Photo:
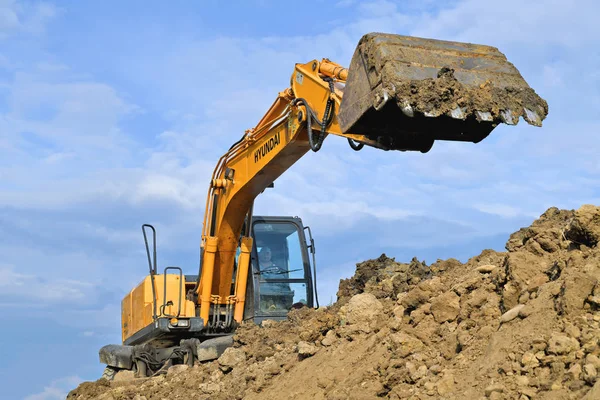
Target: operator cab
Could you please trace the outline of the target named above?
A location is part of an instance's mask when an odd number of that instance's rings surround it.
[[[314,244],[308,227],[304,227],[300,218],[296,217],[253,217],[252,224],[253,247],[246,300],[245,319],[254,319],[254,323],[259,323],[266,319],[280,320],[285,319],[289,310],[293,308],[314,307],[314,290],[309,253],[314,251]],[[307,229],[309,234],[308,243],[305,234]]]

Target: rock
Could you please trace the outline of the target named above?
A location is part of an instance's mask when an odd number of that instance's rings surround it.
[[[569,378],[572,380],[579,380],[582,372],[582,368],[580,364],[574,364],[569,368],[568,372]]]
[[[306,358],[311,356],[315,354],[318,350],[318,349],[314,344],[303,341],[302,341],[298,343],[297,347],[297,351],[301,358]]]
[[[336,342],[337,338],[336,334],[333,330],[329,330],[325,336],[325,338],[321,340],[321,344],[326,347],[330,346]]]
[[[437,364],[433,364],[429,369],[429,370],[432,374],[437,375],[442,372],[442,368],[441,365]]]
[[[592,364],[587,364],[583,366],[583,372],[582,376],[585,381],[591,384],[594,384],[597,378],[597,371],[596,367]]]
[[[390,334],[390,341],[394,346],[397,354],[401,357],[405,357],[418,351],[424,348],[424,344],[418,339],[408,334],[401,332]]]
[[[537,352],[544,351],[545,351],[547,347],[547,343],[545,339],[542,337],[538,337],[533,340],[533,351]]]
[[[421,304],[423,304],[427,302],[431,296],[431,292],[423,290],[418,287],[409,291],[406,295],[401,298],[400,304],[407,308],[417,309]]]
[[[530,398],[535,398],[537,393],[536,389],[534,388],[529,387],[525,388],[525,387],[519,389],[519,393],[526,396]]]
[[[558,376],[564,373],[565,367],[566,366],[564,362],[560,361],[553,361],[555,362],[551,362],[550,366],[551,368],[551,372],[553,376]]]
[[[526,387],[529,385],[530,381],[529,377],[525,376],[526,375],[515,376],[515,381],[519,387]]]
[[[217,393],[221,390],[221,386],[217,383],[201,383],[199,386],[200,391],[201,391],[208,394],[212,394]]]
[[[522,304],[519,304],[503,314],[500,318],[500,323],[505,323],[510,321],[514,319],[518,316],[520,311],[526,306]]]
[[[571,222],[569,227],[565,232],[565,237],[575,243],[589,247],[595,247],[600,239],[600,207],[592,205],[584,205],[575,211],[575,216]]]
[[[404,315],[405,309],[405,307],[401,306],[396,306],[393,311],[394,317],[398,319],[402,319]]]
[[[433,315],[436,322],[441,323],[455,320],[458,315],[460,311],[460,299],[454,292],[450,291],[438,296],[431,301],[431,312]]]
[[[225,372],[232,370],[233,368],[246,361],[246,353],[241,349],[232,347],[228,347],[224,352],[219,358],[218,361],[220,369]]]
[[[536,275],[533,277],[528,281],[527,290],[528,292],[532,292],[537,291],[539,287],[543,285],[549,281],[549,279],[547,275],[543,273]]]
[[[525,305],[525,306],[521,308],[518,314],[519,317],[524,319],[525,318],[529,317],[533,312],[534,311],[533,307],[529,306],[530,305]]]
[[[427,375],[428,370],[426,366],[425,365],[421,365],[413,371],[411,373],[409,369],[409,371],[411,378],[413,381],[417,381]]]
[[[115,375],[113,379],[114,382],[119,382],[131,380],[135,379],[135,375],[134,371],[130,370],[119,370]]]
[[[585,359],[586,364],[593,364],[597,371],[600,370],[600,358],[597,356],[593,354],[588,354]]]
[[[576,315],[582,313],[584,306],[597,282],[597,280],[590,274],[580,271],[572,271],[565,279],[560,289],[560,295],[559,309],[567,314]]]
[[[523,292],[519,298],[518,300],[519,304],[523,304],[527,303],[530,297],[529,293],[527,292]]]
[[[496,383],[498,384],[493,384],[486,387],[485,390],[485,394],[488,398],[492,393],[497,392],[501,393],[504,391],[504,387],[502,384]]]
[[[570,336],[577,339],[581,336],[581,334],[580,330],[576,326],[572,324],[567,322],[566,324],[565,322],[564,332]]]
[[[587,301],[595,305],[596,306],[600,306],[600,296],[594,295],[596,296],[588,296],[588,297]]]
[[[445,373],[443,377],[437,382],[437,391],[440,396],[445,396],[451,393],[455,390],[455,381],[454,376],[450,373]]]
[[[364,322],[371,322],[382,314],[383,306],[381,302],[371,293],[362,293],[354,296],[350,299],[347,305],[346,318],[346,322],[349,324],[356,324]]]
[[[184,364],[178,364],[170,367],[167,371],[167,375],[175,375],[187,370],[189,367],[188,365]]]
[[[139,395],[135,395],[133,399],[134,400],[147,400],[146,396],[142,396],[138,394]]]
[[[278,322],[274,320],[266,319],[262,321],[261,324],[262,327],[271,327],[276,326]]]
[[[498,266],[488,264],[486,265],[482,265],[475,268],[475,270],[481,273],[490,273],[494,271],[497,267]]]
[[[529,368],[534,368],[538,366],[539,365],[539,361],[534,354],[534,353],[528,351],[523,354],[521,361],[521,363],[524,367]]]
[[[413,325],[418,325],[428,314],[425,313],[425,305],[429,305],[429,303],[426,303],[426,304],[411,312],[410,315],[411,320]],[[393,319],[397,320],[396,318]]]
[[[280,364],[276,362],[273,358],[270,358],[266,360],[261,364],[262,369],[265,373],[273,376],[278,374],[281,373],[282,369]]]
[[[503,396],[501,392],[492,392],[489,397],[490,400],[503,400]]]
[[[393,317],[389,319],[388,325],[391,329],[396,330],[400,330],[402,326],[402,320],[404,316],[405,309],[404,307],[399,305],[394,308],[393,313]]]
[[[387,325],[390,329],[394,331],[398,331],[402,329],[402,322],[401,320],[394,317],[395,318],[390,318]]]
[[[575,339],[562,334],[553,334],[548,342],[548,352],[554,354],[560,355],[569,353],[578,350],[580,346],[578,341]]]

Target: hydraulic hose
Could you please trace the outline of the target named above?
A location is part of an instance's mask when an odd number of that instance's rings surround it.
[[[348,138],[348,142],[350,146],[353,150],[357,151],[361,150],[364,146],[364,143],[357,143],[353,140],[350,138]]]
[[[325,130],[332,120],[333,114],[332,110],[333,106],[326,107],[326,113],[324,117],[323,121],[319,120],[319,119],[314,112],[310,107],[305,99],[301,98],[297,98],[292,101],[292,105],[299,105],[303,106],[306,110],[307,126],[307,130],[309,142],[312,151],[319,151],[322,146],[325,136]],[[313,118],[321,127],[321,131],[318,136],[317,141],[313,136],[312,124]]]

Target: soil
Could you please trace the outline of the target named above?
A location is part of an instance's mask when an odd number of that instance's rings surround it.
[[[547,102],[539,97],[534,90],[528,87],[517,86],[497,87],[490,82],[477,86],[464,84],[455,77],[455,70],[448,68],[441,68],[436,79],[429,78],[422,80],[408,80],[395,78],[386,83],[389,92],[394,94],[399,107],[409,103],[415,112],[428,113],[436,116],[447,114],[460,107],[464,119],[478,111],[490,113],[493,120],[503,121],[502,111],[511,110],[510,119],[516,123],[520,117],[529,118],[524,109],[526,108],[538,114],[539,121],[531,121],[541,126],[541,121],[545,118],[548,112]]]
[[[292,310],[286,321],[243,325],[234,336],[235,344],[217,360],[190,368],[181,365],[171,368],[166,375],[144,379],[132,379],[124,374],[113,381],[85,382],[68,394],[68,399],[140,400],[163,399],[409,399],[600,399],[600,252],[600,207],[586,205],[577,210],[549,209],[531,225],[511,235],[503,252],[485,250],[464,264],[454,259],[441,260],[429,265],[414,259],[409,263],[400,263],[385,255],[357,264],[355,276],[340,282],[337,302],[328,308]]]
[[[514,65],[510,63],[502,53],[494,47],[464,43],[416,38],[385,34],[368,34],[360,41],[359,48],[362,56],[357,58],[366,64],[360,66],[369,72],[368,79],[372,87],[375,82],[396,99],[398,106],[402,108],[409,104],[414,112],[428,114],[433,116],[450,115],[451,111],[460,108],[463,114],[457,119],[466,119],[477,111],[490,113],[494,122],[504,122],[503,111],[510,111],[512,123],[517,123],[521,116],[534,125],[540,125],[548,113],[548,104],[527,83]],[[525,109],[537,114],[537,118],[530,118]],[[353,64],[354,69],[359,67]]]

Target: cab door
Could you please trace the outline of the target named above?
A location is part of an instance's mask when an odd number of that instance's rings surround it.
[[[252,257],[251,273],[253,284],[254,316],[257,323],[264,319],[284,319],[291,308],[304,306],[313,307],[313,282],[311,278],[310,264],[302,221],[296,217],[254,217],[252,223],[252,232],[254,245]]]

